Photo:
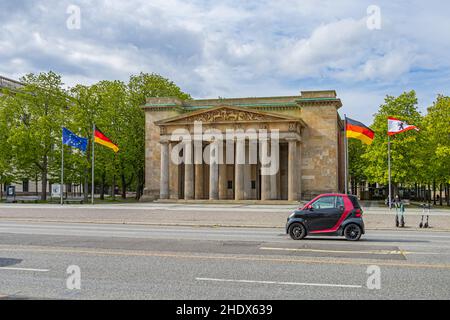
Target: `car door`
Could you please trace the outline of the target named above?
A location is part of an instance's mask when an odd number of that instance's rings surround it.
[[[318,199],[312,203],[310,211],[307,216],[307,222],[309,231],[316,231],[325,230],[331,228],[335,217],[338,212],[338,209],[336,209],[336,196],[323,196]]]
[[[345,208],[344,200],[342,196],[336,196],[335,199],[335,206],[334,210],[330,210],[326,218],[327,219],[326,223],[327,229],[334,228],[337,224],[342,215],[344,214]]]

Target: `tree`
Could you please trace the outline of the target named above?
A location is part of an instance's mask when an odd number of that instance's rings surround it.
[[[7,142],[11,147],[12,162],[17,174],[28,175],[39,173],[42,186],[41,199],[46,201],[48,178],[56,173],[50,170],[52,164],[56,159],[57,150],[56,145],[60,143],[62,112],[67,106],[67,94],[62,88],[63,84],[60,76],[50,71],[46,73],[41,73],[37,75],[29,74],[20,80],[25,84],[19,91],[7,93],[12,98],[6,100],[8,110],[11,114],[12,121]]]
[[[365,168],[367,164],[367,160],[362,157],[366,151],[367,146],[360,141],[355,139],[348,139],[348,173],[351,184],[353,190],[350,190],[352,194],[356,194],[357,191],[356,188],[359,184],[367,180],[365,173]]]
[[[77,85],[69,90],[73,101],[73,102],[66,113],[65,125],[74,132],[88,139],[88,147],[84,157],[77,157],[75,161],[75,169],[79,174],[84,185],[83,190],[84,200],[88,201],[90,173],[91,165],[92,144],[93,130],[94,125],[100,117],[100,103],[101,99],[98,92],[98,86],[94,85],[91,86]]]
[[[8,142],[11,121],[10,119],[10,115],[7,110],[8,110],[6,100],[10,98],[5,95],[0,95],[0,201],[3,197],[3,186],[12,182],[13,180],[13,169],[11,163],[12,162],[11,155],[11,146]]]
[[[128,127],[128,139],[127,143],[129,147],[129,153],[132,154],[134,174],[136,182],[136,198],[138,199],[143,194],[144,184],[145,145],[145,122],[144,113],[141,107],[146,103],[146,99],[152,97],[177,97],[183,100],[190,99],[190,95],[184,92],[175,84],[167,79],[155,74],[139,73],[141,74],[131,76],[128,86],[127,116],[128,120],[127,123],[132,125]]]
[[[439,183],[440,199],[440,204],[442,204],[442,184],[444,184],[448,190],[448,183],[450,183],[450,97],[439,95],[431,107],[428,108],[428,113],[424,118],[424,126],[427,138],[422,148],[426,150],[425,159],[427,159],[426,173],[433,181],[434,194],[436,194],[436,183]],[[448,191],[447,192],[447,200],[448,198]]]
[[[364,171],[370,182],[376,182],[387,185],[388,181],[388,153],[387,118],[390,116],[398,118],[415,125],[421,127],[422,117],[417,108],[417,100],[415,91],[410,91],[402,94],[397,97],[389,96],[385,97],[385,102],[374,116],[374,122],[371,127],[375,132],[375,137],[372,145],[367,148],[367,152],[362,157],[367,162],[367,166]],[[423,177],[420,174],[424,167],[423,158],[420,152],[421,140],[423,136],[414,131],[408,131],[391,137],[391,174],[395,194],[398,183],[411,183],[421,181]]]

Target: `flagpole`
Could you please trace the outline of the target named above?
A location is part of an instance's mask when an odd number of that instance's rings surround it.
[[[63,134],[63,130],[62,128],[61,135],[62,133],[61,138],[62,138],[61,142],[61,177],[60,196],[60,200],[62,206],[63,204],[63,192],[64,174],[64,141]]]
[[[391,189],[391,151],[390,140],[390,136],[388,133],[388,170],[389,188],[389,192],[388,198],[389,204],[389,209],[391,209],[391,202],[392,198]]]
[[[92,170],[92,174],[91,191],[91,203],[94,204],[94,166],[95,148],[95,124],[93,124],[92,143],[92,166],[91,164]]]
[[[344,173],[345,179],[344,185],[345,189],[345,194],[348,194],[348,148],[347,129],[347,118],[345,114],[344,115],[344,144],[345,152],[344,156],[345,160],[344,159],[345,165],[344,163],[345,167],[344,169],[345,171]]]

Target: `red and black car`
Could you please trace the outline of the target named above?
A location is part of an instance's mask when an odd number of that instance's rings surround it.
[[[363,212],[356,196],[344,194],[321,194],[309,202],[300,209],[293,212],[288,218],[286,225],[286,233],[290,235],[293,240],[300,240],[307,236],[345,236],[347,240],[356,241],[365,233],[363,220],[362,216]]]

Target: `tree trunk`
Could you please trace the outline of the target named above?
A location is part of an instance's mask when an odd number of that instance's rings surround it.
[[[439,203],[441,207],[443,205],[442,194],[442,183],[440,183],[439,186]]]
[[[41,199],[42,201],[46,201],[47,199],[47,164],[47,156],[44,156],[43,161],[42,167],[43,169],[41,173],[41,189],[42,187],[41,194]]]
[[[434,179],[433,182],[433,205],[436,205],[436,183]]]
[[[100,199],[103,200],[104,200],[104,196],[105,192],[104,193],[105,185],[106,174],[107,173],[103,172],[101,178],[101,186]]]
[[[87,203],[89,199],[88,195],[89,193],[88,176],[88,170],[89,169],[85,168],[84,180],[83,193],[84,202],[86,202]]]
[[[447,191],[446,196],[447,206],[450,206],[450,184],[447,183],[446,185],[447,187]]]
[[[115,200],[115,193],[116,181],[116,177],[114,173],[113,177],[112,190],[112,199]]]
[[[122,193],[121,197],[124,199],[126,199],[126,194],[127,186],[125,176],[124,174],[121,174],[121,183],[122,181],[121,185]]]
[[[135,199],[138,200],[140,199],[143,193],[143,174],[143,170],[141,169],[137,172],[137,176],[136,195]]]

